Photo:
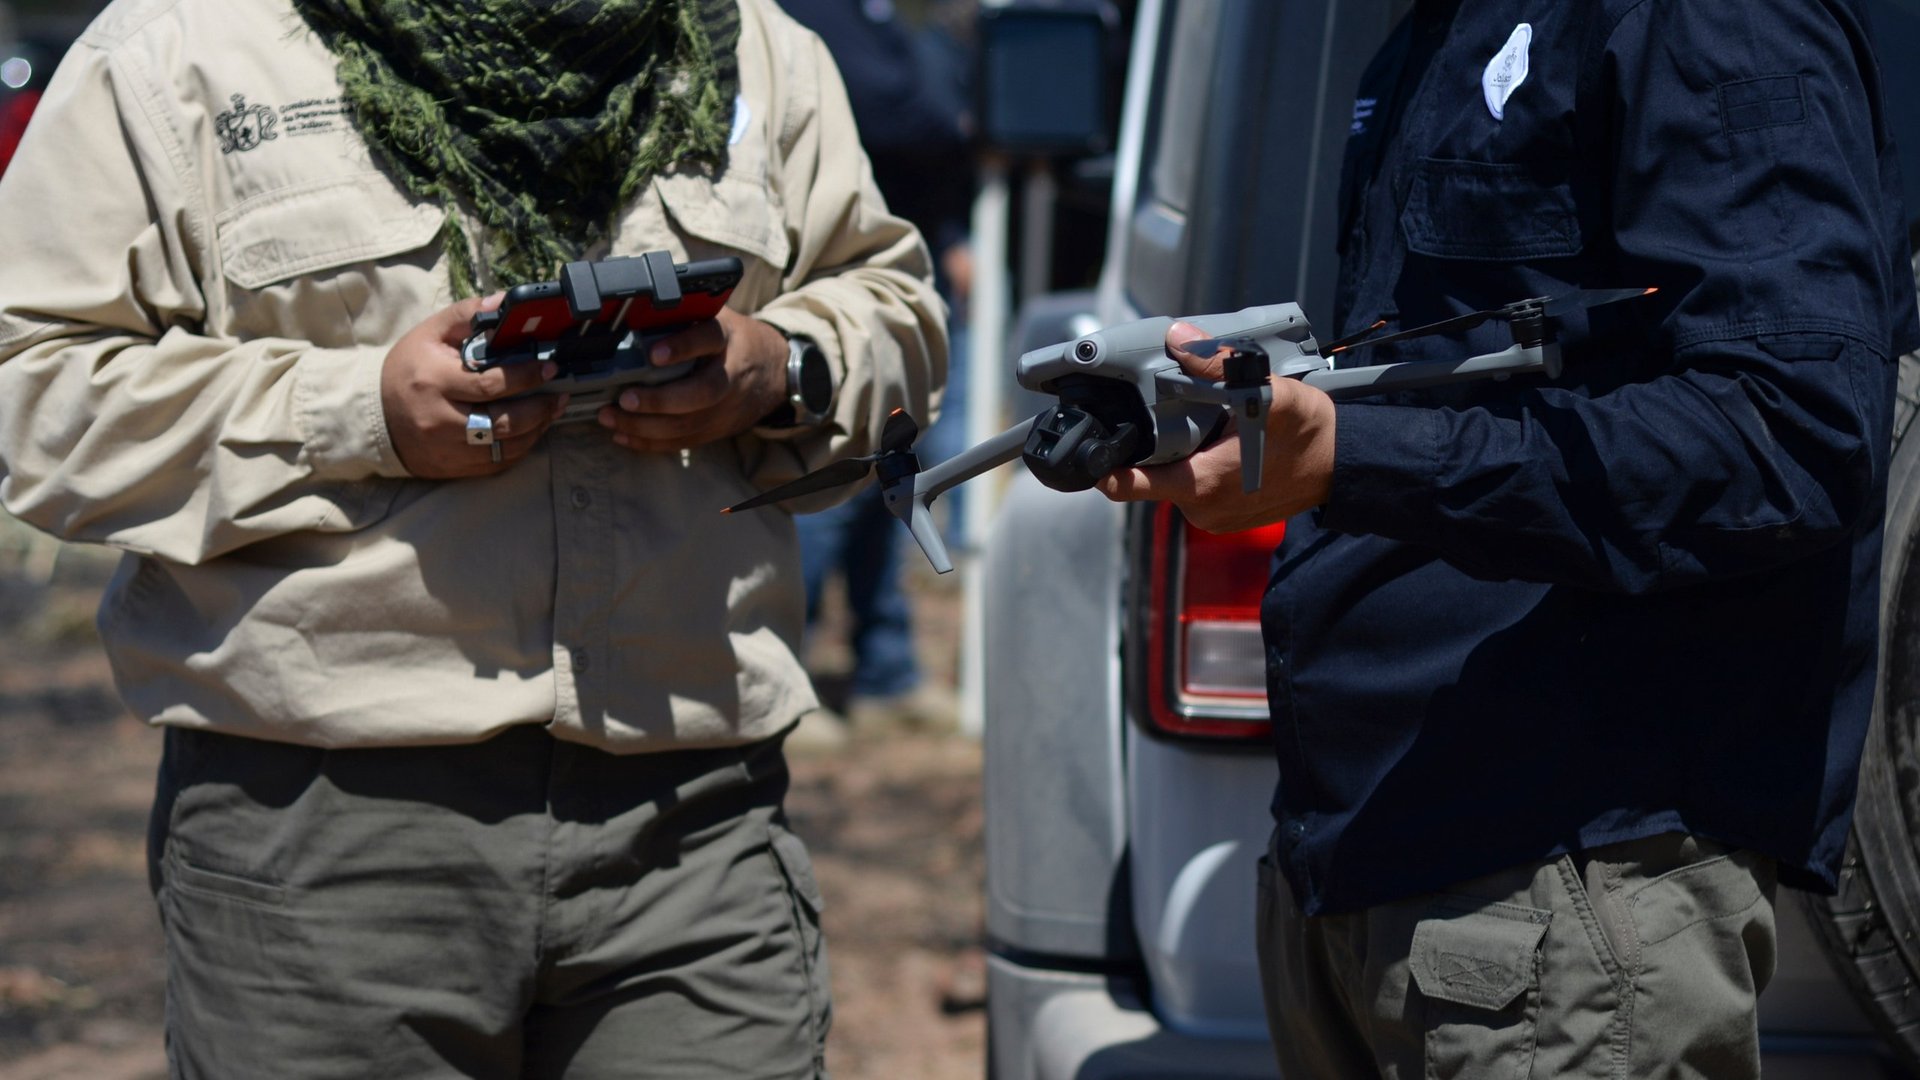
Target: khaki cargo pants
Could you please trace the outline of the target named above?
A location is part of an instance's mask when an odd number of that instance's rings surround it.
[[[747,747],[619,756],[555,740],[537,727],[519,727],[475,746],[330,751],[182,730],[168,731],[148,854],[168,952],[166,1047],[175,1080],[403,1080],[436,1079],[818,1078],[829,1019],[826,964],[818,927],[820,900],[806,853],[779,813],[789,778],[778,738]]]
[[[1775,964],[1773,861],[1694,838],[1671,834],[1612,845],[1467,881],[1447,890],[1344,915],[1304,918],[1275,872],[1272,850],[1260,865],[1258,939],[1268,1020],[1283,1077],[1292,1080],[1381,1076],[1395,1080],[1666,1077],[1735,1080],[1760,1076],[1755,1006]]]

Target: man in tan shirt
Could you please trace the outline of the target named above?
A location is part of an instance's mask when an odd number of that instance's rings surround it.
[[[864,452],[893,408],[927,418],[945,368],[944,322],[921,239],[875,192],[838,76],[820,43],[765,0],[546,2],[395,0],[359,6],[313,0],[116,0],[64,62],[0,191],[0,503],[54,535],[128,551],[99,616],[120,691],[132,710],[168,731],[149,854],[170,956],[168,1044],[177,1076],[813,1076],[828,1022],[816,892],[803,848],[782,826],[780,737],[815,701],[800,661],[801,589],[790,517],[716,511],[835,458]],[[746,271],[721,317],[678,335],[658,361],[698,360],[687,379],[625,394],[590,422],[558,425],[551,395],[507,403],[551,372],[466,373],[456,353],[480,298],[559,262],[663,249],[680,262],[737,255]],[[824,416],[795,416],[787,406],[790,338],[818,349],[837,390]],[[473,413],[492,421],[500,454],[463,438]]]

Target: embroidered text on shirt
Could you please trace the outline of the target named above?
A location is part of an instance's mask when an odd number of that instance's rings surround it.
[[[1378,103],[1376,98],[1358,98],[1354,103],[1351,131],[1352,136],[1362,134],[1366,129],[1366,121],[1373,116]]]

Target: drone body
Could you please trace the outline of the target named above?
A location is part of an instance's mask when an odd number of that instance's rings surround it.
[[[1323,354],[1299,305],[1286,303],[1181,319],[1214,336],[1182,346],[1191,355],[1210,357],[1225,353],[1221,382],[1193,378],[1167,351],[1167,335],[1176,319],[1161,316],[1124,323],[1022,355],[1015,370],[1020,386],[1057,398],[1044,412],[942,462],[923,468],[912,447],[919,425],[903,412],[894,412],[881,434],[878,452],[837,462],[733,507],[728,512],[750,509],[862,479],[878,469],[885,503],[909,528],[938,573],[953,568],[929,509],[933,499],[951,487],[1019,457],[1045,485],[1063,491],[1085,490],[1119,468],[1180,461],[1218,437],[1231,417],[1237,424],[1244,491],[1260,488],[1266,416],[1272,401],[1271,377],[1296,378],[1339,399],[1538,371],[1557,377],[1562,362],[1553,320],[1573,310],[1648,295],[1653,289],[1577,291],[1564,297],[1531,299],[1394,334],[1346,339]],[[1430,360],[1335,368],[1331,355],[1437,332],[1462,331],[1497,317],[1511,324],[1515,344],[1501,352],[1455,360]]]
[[[1166,336],[1176,319],[1158,316],[1113,326],[1071,341],[1028,352],[1017,361],[1016,380],[1025,388],[1059,398],[1060,405],[1036,418],[1023,455],[1041,482],[1062,491],[1084,490],[1118,467],[1161,464],[1186,457],[1216,436],[1230,401],[1209,384],[1189,379],[1166,349]],[[1329,368],[1298,305],[1286,303],[1185,319],[1218,340],[1231,339],[1237,353],[1262,354],[1267,362],[1238,380],[1228,378],[1229,389],[1257,393],[1266,386],[1268,373],[1293,378]]]

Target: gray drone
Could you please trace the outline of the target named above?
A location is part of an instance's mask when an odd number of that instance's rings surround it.
[[[1020,386],[1059,399],[1041,414],[924,470],[913,449],[920,425],[901,409],[887,418],[876,453],[835,462],[725,510],[741,512],[862,480],[877,471],[885,504],[908,528],[939,574],[954,568],[929,509],[940,493],[1017,458],[1045,485],[1064,492],[1085,490],[1118,468],[1168,463],[1188,456],[1218,437],[1229,415],[1239,420],[1243,489],[1250,493],[1260,488],[1265,421],[1273,397],[1269,375],[1300,379],[1338,400],[1536,371],[1558,378],[1562,360],[1553,320],[1578,310],[1649,295],[1654,289],[1580,290],[1559,297],[1530,299],[1391,334],[1370,336],[1380,325],[1329,345],[1323,354],[1299,305],[1287,303],[1182,319],[1212,336],[1183,346],[1192,355],[1210,357],[1225,351],[1223,381],[1194,379],[1167,352],[1164,338],[1176,319],[1162,316],[1129,322],[1023,354],[1015,371]],[[1335,369],[1333,355],[1422,336],[1466,331],[1496,318],[1508,322],[1515,343],[1499,352],[1462,359],[1408,361]]]

